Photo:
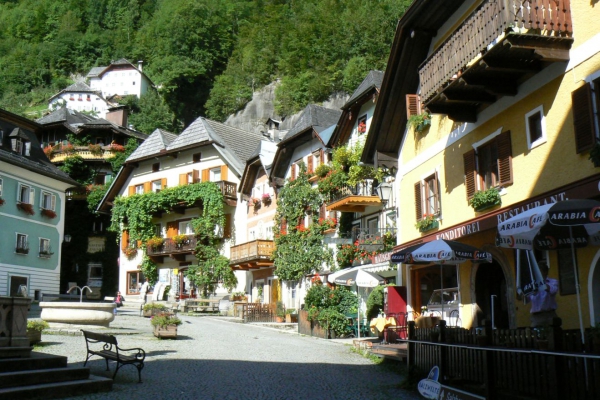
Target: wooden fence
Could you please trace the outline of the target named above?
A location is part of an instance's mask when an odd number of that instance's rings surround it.
[[[592,349],[591,340],[586,340],[586,352],[582,351],[581,337],[579,331],[564,331],[557,326],[545,332],[529,328],[498,330],[492,330],[490,326],[470,330],[446,327],[445,321],[441,321],[439,326],[434,328],[417,328],[412,320],[408,326],[408,364],[426,375],[435,364],[440,368],[440,383],[461,388],[484,396],[489,399],[536,398],[559,399],[600,399],[600,355],[592,354],[600,349]]]
[[[275,306],[270,304],[254,303],[242,303],[243,308],[242,313],[242,319],[246,322],[275,322],[276,311]]]
[[[303,310],[299,310],[298,321],[298,333],[311,336],[322,338],[328,338],[328,334],[327,330],[321,327],[317,321],[312,321],[308,320],[308,311]]]

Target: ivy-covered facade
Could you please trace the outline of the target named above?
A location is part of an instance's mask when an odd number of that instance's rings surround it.
[[[152,288],[154,298],[175,300],[245,289],[247,273],[234,273],[229,266],[230,247],[236,240],[235,226],[245,225],[245,215],[239,211],[237,187],[248,154],[245,146],[259,143],[260,135],[233,128],[200,117],[179,135],[157,130],[129,157],[98,207],[99,212],[111,212],[111,231],[116,232],[119,238],[120,255],[119,290],[129,296],[138,295],[142,284],[147,281]]]

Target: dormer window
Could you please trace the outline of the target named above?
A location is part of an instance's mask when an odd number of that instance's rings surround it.
[[[11,141],[12,150],[17,153],[21,155],[29,156],[30,154],[31,142],[24,140],[20,138],[12,138]]]

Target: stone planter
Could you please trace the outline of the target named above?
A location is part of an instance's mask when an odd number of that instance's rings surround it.
[[[37,330],[33,329],[27,329],[27,335],[29,339],[29,342],[30,346],[38,343],[42,341],[41,340],[42,331]]]
[[[31,298],[17,297],[5,297],[1,296],[0,301],[0,358],[4,355],[2,348],[24,348],[23,353],[7,350],[9,354],[17,357],[28,356],[30,352],[29,339],[27,335],[27,315],[31,302]]]
[[[159,338],[176,338],[177,336],[177,325],[169,325],[162,327],[158,326],[154,326],[154,336],[158,337]]]
[[[41,319],[47,322],[57,324],[84,325],[90,325],[106,327],[114,320],[114,311],[116,307],[115,303],[72,302],[71,302],[40,302],[39,304],[42,310],[41,315]]]

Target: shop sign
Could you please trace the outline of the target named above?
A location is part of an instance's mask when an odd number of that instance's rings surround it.
[[[90,237],[88,240],[88,247],[87,252],[90,253],[95,253],[104,251],[106,238],[102,237]]]
[[[438,399],[441,400],[485,400],[485,397],[466,392],[458,389],[443,385],[439,385],[441,386]]]

